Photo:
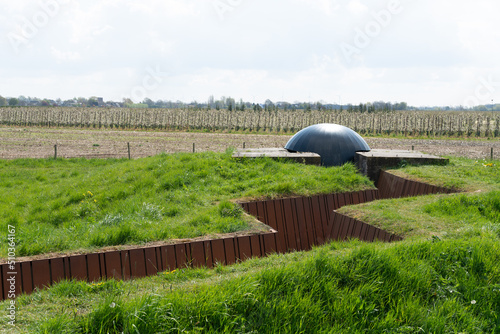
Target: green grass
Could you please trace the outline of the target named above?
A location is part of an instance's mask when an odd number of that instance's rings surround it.
[[[339,212],[343,213],[406,238],[417,238],[435,236],[442,236],[448,234],[463,234],[465,230],[488,229],[496,229],[500,207],[500,161],[489,162],[457,158],[450,158],[450,164],[445,166],[407,166],[390,172],[395,174],[433,184],[455,188],[463,193],[448,195],[433,195],[378,201],[355,206],[342,207]]]
[[[252,222],[232,200],[240,198],[256,198],[338,192],[370,188],[374,186],[368,179],[357,174],[353,165],[347,164],[341,167],[326,168],[274,161],[270,159],[234,160],[229,152],[224,154],[213,153],[161,155],[137,160],[26,160],[0,161],[0,238],[5,239],[7,234],[7,224],[16,226],[17,256],[27,256],[52,252],[91,250],[99,247],[130,244],[141,244],[154,241],[183,238],[189,238],[254,229]],[[7,248],[0,248],[0,257],[5,257]]]
[[[463,239],[406,241],[398,244],[363,244],[357,241],[331,244],[317,248],[312,251],[273,256],[228,267],[219,267],[214,270],[200,269],[185,269],[135,281],[121,282],[110,281],[96,284],[81,282],[63,282],[47,290],[18,298],[19,314],[18,325],[27,332],[56,333],[226,333],[460,333],[493,333],[500,330],[500,244],[496,236]]]
[[[419,171],[418,179],[452,182],[460,180],[463,188],[483,189],[479,192],[377,201],[340,210],[407,237],[404,241],[390,244],[374,243],[366,244],[356,240],[330,243],[307,252],[274,255],[260,259],[253,259],[231,266],[218,266],[212,270],[183,268],[142,279],[122,282],[110,281],[95,283],[64,281],[50,288],[17,298],[17,326],[12,333],[264,333],[500,333],[500,193],[496,166],[485,167],[469,160],[455,159],[450,165],[437,168],[433,166],[404,167],[402,171]],[[232,216],[235,212],[227,199],[215,207],[218,215]],[[12,330],[6,323],[0,323],[0,330]]]
[[[462,191],[492,190],[500,188],[500,161],[474,160],[463,158],[449,157],[450,163],[445,166],[414,166],[408,165],[392,171],[395,174],[411,179],[418,180],[440,186],[456,189]]]

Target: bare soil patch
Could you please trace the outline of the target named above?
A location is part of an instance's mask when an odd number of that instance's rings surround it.
[[[283,147],[291,137],[290,135],[214,133],[148,131],[83,129],[75,128],[10,127],[0,127],[0,158],[4,159],[27,158],[46,158],[54,156],[54,145],[57,145],[57,156],[67,158],[83,157],[88,158],[124,158],[128,157],[127,143],[129,143],[132,158],[138,158],[155,155],[160,153],[193,152],[193,144],[197,152],[207,151],[222,152],[231,147],[238,148],[246,147],[250,148]],[[493,147],[496,160],[500,158],[500,140],[451,140],[380,138],[364,138],[372,149],[403,149],[410,150],[413,145],[415,150],[437,155],[444,155],[457,156],[477,159],[488,158]]]

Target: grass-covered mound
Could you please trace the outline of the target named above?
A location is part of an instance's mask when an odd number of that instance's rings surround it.
[[[434,184],[454,187],[463,193],[449,195],[425,196],[378,201],[355,206],[342,207],[339,211],[352,217],[407,238],[415,238],[435,236],[443,236],[449,234],[460,235],[481,229],[491,229],[499,231],[500,215],[500,165],[499,161],[487,162],[456,158],[451,158],[449,166],[408,166],[390,172],[403,176]]]
[[[250,260],[233,266],[218,266],[214,270],[183,268],[142,279],[122,282],[110,281],[95,283],[64,281],[48,289],[17,298],[17,328],[0,323],[0,329],[15,332],[70,333],[198,333],[278,333],[495,333],[500,331],[500,191],[491,191],[487,191],[380,201],[343,209],[375,224],[386,224],[388,229],[400,230],[407,240],[391,244],[372,243],[364,244],[355,240],[331,243],[313,250]],[[464,185],[477,183],[495,188],[499,175],[489,169],[497,166],[479,166],[473,161],[460,160],[464,168],[443,167],[439,170],[432,166],[408,167],[437,179],[442,175],[461,180]],[[468,163],[471,177],[462,177]],[[477,181],[475,167],[482,178]]]
[[[417,241],[388,245],[381,244],[335,243],[321,247],[311,252],[274,256],[220,270],[189,269],[163,274],[147,280],[157,288],[147,290],[142,282],[105,282],[101,286],[80,282],[66,282],[33,296],[25,296],[20,299],[20,309],[26,308],[24,318],[28,319],[47,304],[57,302],[57,315],[45,320],[39,330],[48,333],[267,333],[479,333],[492,333],[500,330],[500,245],[498,238],[491,235],[469,239]],[[74,306],[84,310],[83,314],[75,313]],[[48,315],[49,310],[43,310],[42,315]]]
[[[234,160],[229,153],[223,154],[213,153],[161,155],[137,160],[86,160],[80,159],[60,160],[24,160],[0,161],[0,238],[6,239],[7,225],[16,225],[17,257],[57,251],[88,250],[111,245],[136,244],[169,239],[186,238],[248,230],[250,226],[241,209],[230,201],[234,199],[316,194],[359,190],[374,187],[368,179],[356,173],[356,169],[350,164],[339,167],[326,168],[262,159]],[[0,248],[0,256],[4,258],[8,249]]]
[[[407,165],[401,168],[390,171],[406,178],[423,181],[432,184],[462,191],[470,192],[480,190],[482,191],[500,189],[500,161],[473,160],[464,158],[449,157],[450,161],[449,165],[441,166],[437,165],[417,166]]]

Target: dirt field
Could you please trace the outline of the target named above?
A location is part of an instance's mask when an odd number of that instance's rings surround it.
[[[177,132],[100,130],[32,127],[27,128],[7,127],[0,127],[0,159],[27,158],[45,158],[54,156],[54,145],[57,145],[57,156],[66,158],[75,157],[100,158],[117,157],[128,157],[127,143],[130,143],[131,158],[136,158],[154,155],[164,152],[168,153],[179,152],[192,152],[194,143],[196,152],[207,151],[223,152],[229,147],[242,148],[245,143],[246,148],[283,147],[291,136],[285,135],[267,135]],[[370,138],[364,138],[372,149],[411,149],[413,145],[417,151],[439,155],[447,155],[474,158],[489,158],[491,149],[493,146],[495,159],[500,159],[500,140],[442,140],[420,139]]]

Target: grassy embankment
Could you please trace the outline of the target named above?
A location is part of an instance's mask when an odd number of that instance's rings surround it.
[[[95,284],[80,282],[64,282],[50,289],[18,298],[18,332],[77,333],[133,333],[176,332],[307,333],[492,333],[500,331],[500,201],[498,165],[484,167],[469,160],[452,159],[451,165],[443,167],[405,167],[401,171],[423,180],[443,184],[452,184],[466,190],[483,190],[479,193],[427,196],[416,199],[385,200],[342,210],[368,220],[372,213],[381,215],[370,222],[390,221],[385,228],[402,233],[408,240],[393,244],[363,244],[355,240],[342,243],[335,242],[313,250],[252,260],[230,267],[218,267],[214,270],[200,269],[184,269],[130,282],[111,281]],[[421,220],[433,222],[423,224]]]
[[[148,242],[245,231],[259,228],[249,216],[244,215],[240,207],[229,201],[234,199],[316,194],[359,190],[373,187],[372,182],[358,174],[352,165],[335,168],[326,168],[262,159],[237,161],[229,154],[204,153],[163,155],[135,160],[26,160],[0,161],[0,238],[6,239],[8,224],[16,226],[17,256],[27,256],[46,253],[91,250],[99,247],[130,244],[143,244]],[[5,257],[7,248],[1,248],[0,257]]]

